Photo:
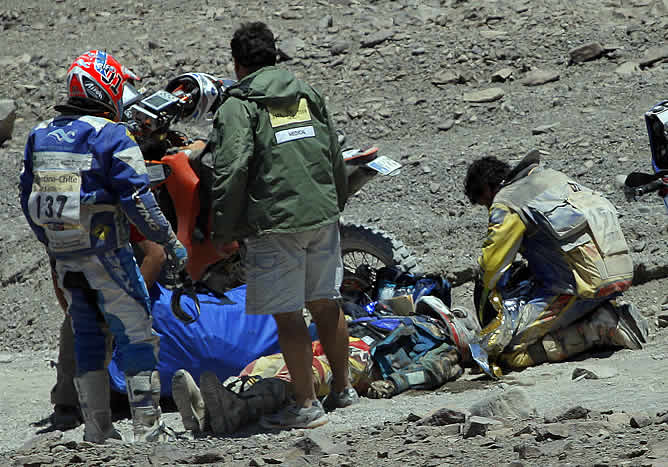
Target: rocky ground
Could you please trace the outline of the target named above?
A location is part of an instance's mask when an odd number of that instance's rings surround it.
[[[120,0],[100,11],[91,1],[0,2],[0,99],[12,99],[17,110],[12,137],[0,147],[4,162],[0,168],[0,217],[6,227],[0,232],[0,304],[4,314],[0,326],[0,414],[0,463],[113,465],[202,464],[257,465],[282,463],[337,465],[419,465],[524,463],[528,465],[599,464],[659,465],[668,458],[668,433],[661,414],[668,409],[663,361],[668,351],[666,335],[660,327],[647,350],[618,353],[595,362],[609,364],[617,374],[597,380],[571,380],[573,370],[589,361],[539,367],[511,376],[539,412],[491,414],[504,420],[500,426],[488,418],[464,424],[417,420],[441,406],[468,412],[476,401],[508,392],[507,383],[480,381],[475,375],[433,394],[405,395],[389,401],[365,401],[360,410],[344,410],[334,416],[329,428],[310,433],[267,434],[251,433],[235,439],[208,437],[160,447],[120,445],[98,447],[79,442],[81,432],[54,433],[22,445],[38,429],[28,425],[49,413],[48,390],[55,373],[46,366],[56,355],[57,331],[61,316],[52,292],[43,253],[29,231],[17,203],[16,190],[21,154],[28,131],[38,120],[52,116],[52,105],[63,99],[65,70],[74,57],[89,48],[104,48],[143,77],[143,86],[156,89],[181,72],[200,71],[232,76],[229,37],[241,21],[262,19],[274,29],[289,60],[284,65],[310,81],[328,98],[333,116],[355,145],[377,145],[382,152],[405,164],[399,177],[371,182],[349,203],[345,217],[386,229],[413,249],[424,270],[447,274],[457,286],[455,301],[470,306],[470,281],[477,252],[485,232],[485,211],[470,206],[462,192],[463,176],[471,159],[490,154],[513,162],[533,147],[540,150],[544,162],[605,193],[617,205],[636,265],[636,286],[628,295],[654,323],[662,323],[660,304],[668,289],[668,225],[664,207],[654,195],[630,202],[616,183],[616,175],[649,170],[649,146],[642,114],[659,100],[668,99],[668,0],[506,0],[390,0],[219,1],[194,0],[186,4],[171,0],[144,2]],[[576,419],[555,421],[555,417],[578,405],[590,411]],[[205,137],[206,126],[190,130]],[[0,118],[9,105],[0,104]]]

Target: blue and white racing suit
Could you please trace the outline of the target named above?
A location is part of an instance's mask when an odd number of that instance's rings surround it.
[[[25,149],[23,170],[20,176],[20,198],[22,208],[27,220],[38,239],[45,245],[58,279],[58,284],[66,296],[73,325],[78,377],[87,372],[104,369],[109,358],[105,350],[105,327],[112,332],[120,359],[119,367],[128,376],[156,368],[159,339],[153,334],[148,293],[129,244],[129,219],[148,240],[165,245],[176,237],[157,205],[149,187],[149,179],[141,152],[134,139],[124,126],[101,117],[64,115],[41,123],[31,131]]]

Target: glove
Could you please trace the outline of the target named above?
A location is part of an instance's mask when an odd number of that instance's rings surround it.
[[[164,245],[165,251],[167,255],[166,267],[172,272],[179,272],[183,270],[187,264],[188,258],[187,250],[183,245],[173,234],[168,243]]]

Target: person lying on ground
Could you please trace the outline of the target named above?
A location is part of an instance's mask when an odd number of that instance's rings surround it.
[[[616,302],[631,285],[633,264],[614,206],[600,194],[586,187],[562,173],[542,166],[537,151],[532,151],[514,168],[492,156],[477,159],[469,166],[464,184],[465,194],[472,203],[485,206],[489,209],[488,231],[479,260],[481,285],[476,293],[478,318],[483,329],[479,333],[478,346],[496,366],[518,369],[546,362],[560,361],[600,344],[639,349],[646,335],[646,323],[632,305],[621,305]],[[535,285],[518,316],[511,316],[505,306],[503,292],[508,270],[519,252],[526,261]],[[570,326],[591,313],[595,313],[587,326]],[[491,309],[485,306],[488,301],[493,305]]]
[[[349,338],[349,379],[358,394],[364,394],[372,398],[389,398],[409,389],[434,389],[462,375],[458,351],[453,342],[467,339],[468,319],[459,308],[449,315],[463,322],[447,325],[444,321],[424,315],[380,317],[376,320],[363,321],[364,325],[354,326],[350,332],[358,335]],[[196,433],[209,430],[218,434],[232,434],[247,425],[258,421],[291,404],[294,397],[294,384],[282,353],[278,353],[261,357],[251,362],[236,376],[229,377],[222,384],[213,372],[208,371],[192,376],[186,368],[176,371],[172,379],[172,394],[185,428]],[[320,341],[312,341],[312,371],[315,395],[320,399],[330,394],[333,372]],[[437,297],[430,297],[431,306],[444,305]],[[195,380],[199,378],[199,388]]]
[[[187,369],[177,370],[172,379],[172,394],[182,419],[185,429],[197,433],[208,431],[218,434],[231,434],[252,423],[259,422],[261,427],[271,429],[261,422],[268,417],[294,404],[295,394],[294,383],[282,352],[258,358],[251,362],[236,376],[229,377],[223,383],[212,371],[205,371],[200,376],[199,386]],[[364,340],[357,338],[349,338],[349,381],[359,394],[365,394],[372,380],[380,377],[373,364],[369,346]],[[311,369],[315,395],[320,399],[325,398],[331,392],[334,374],[320,341],[313,341],[311,345],[313,354]]]

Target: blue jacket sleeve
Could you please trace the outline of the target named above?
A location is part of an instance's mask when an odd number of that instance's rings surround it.
[[[110,176],[111,190],[117,194],[121,208],[129,219],[147,239],[163,245],[174,239],[174,234],[170,225],[157,204],[149,186],[149,179],[145,163],[141,152],[134,139],[125,127],[121,125],[108,125],[99,135],[99,144],[95,146],[104,153],[112,155],[110,159]]]
[[[19,184],[20,192],[19,194],[21,206],[25,217],[29,225],[40,242],[48,246],[48,241],[45,234],[44,229],[33,222],[29,212],[28,203],[32,189],[34,177],[33,175],[32,158],[33,133],[31,133],[26,144],[24,152],[23,168],[19,178]]]

